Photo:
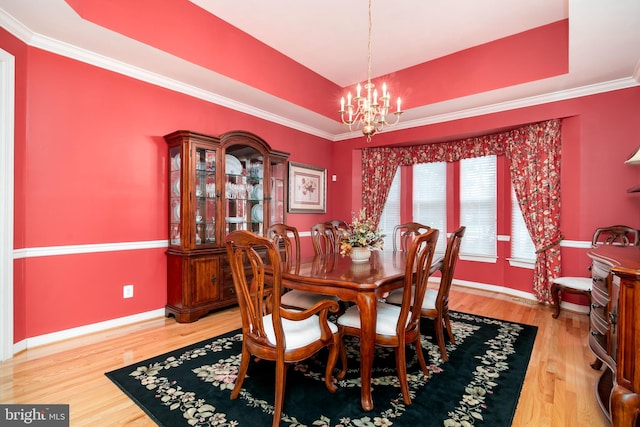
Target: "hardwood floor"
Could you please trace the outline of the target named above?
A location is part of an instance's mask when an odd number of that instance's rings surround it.
[[[241,323],[237,307],[211,314],[192,324],[178,324],[171,318],[161,318],[23,351],[11,359],[0,364],[0,402],[28,404],[70,404],[71,426],[154,426],[153,421],[105,377],[105,372],[241,327]],[[594,359],[586,344],[588,329],[588,316],[562,310],[559,319],[551,319],[552,308],[531,301],[454,286],[451,292],[451,309],[539,326],[539,330],[512,426],[586,426],[597,427],[610,425],[595,400],[594,386],[599,373],[588,365]]]

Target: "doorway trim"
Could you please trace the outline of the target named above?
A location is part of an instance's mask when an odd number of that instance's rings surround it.
[[[0,289],[0,361],[7,360],[13,356],[14,324],[13,275],[14,215],[14,153],[15,99],[15,60],[14,56],[0,48],[0,237]]]

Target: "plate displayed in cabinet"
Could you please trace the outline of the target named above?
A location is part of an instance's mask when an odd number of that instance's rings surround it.
[[[180,178],[178,178],[173,184],[173,190],[176,195],[180,195]]]
[[[174,217],[178,222],[180,219],[180,206],[179,204],[174,207],[173,212]]]
[[[255,222],[262,222],[263,220],[263,206],[262,204],[258,204],[254,206],[253,207],[251,212],[252,216],[252,220]]]
[[[227,154],[226,156],[225,154],[226,170],[226,174],[242,175],[242,165],[240,161],[235,157],[233,155]]]
[[[242,217],[226,217],[226,221],[229,223],[240,223],[244,221],[244,218]]]
[[[262,200],[263,198],[263,188],[262,184],[258,184],[254,186],[252,193],[252,199],[257,200]]]

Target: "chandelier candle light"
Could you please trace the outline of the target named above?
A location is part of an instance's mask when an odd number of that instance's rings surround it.
[[[371,142],[371,136],[377,132],[381,132],[385,125],[393,125],[397,124],[402,113],[401,106],[401,99],[397,98],[397,110],[393,113],[396,117],[394,122],[388,122],[387,118],[390,108],[390,94],[387,90],[386,83],[382,83],[382,92],[380,97],[374,84],[371,83],[371,30],[372,26],[371,9],[371,0],[369,0],[368,61],[368,68],[367,81],[364,85],[365,94],[362,94],[362,85],[358,84],[356,90],[356,95],[353,99],[350,91],[347,93],[346,105],[344,96],[341,99],[341,107],[339,112],[343,123],[349,126],[350,131],[356,129],[361,126],[362,132],[367,138],[367,142]]]

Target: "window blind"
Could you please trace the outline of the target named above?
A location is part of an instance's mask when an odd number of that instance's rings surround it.
[[[529,233],[526,227],[524,219],[513,188],[512,187],[511,196],[512,200],[511,243],[511,257],[516,259],[534,262],[536,257],[535,252],[535,248]]]
[[[446,162],[433,162],[427,163],[417,164],[413,166],[413,210],[412,215],[413,221],[438,229],[440,233],[436,247],[436,252],[444,253],[446,249],[446,179]]]
[[[391,185],[388,197],[382,213],[379,225],[385,235],[384,240],[384,250],[393,251],[393,230],[396,225],[400,224],[401,217],[400,208],[400,199],[401,195],[400,186],[400,167],[398,167]]]
[[[497,189],[496,156],[486,156],[460,160],[460,226],[466,226],[465,236],[462,240],[460,252],[463,255],[486,257],[496,257],[497,253],[496,245],[497,241]]]

